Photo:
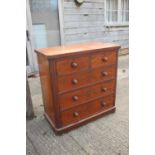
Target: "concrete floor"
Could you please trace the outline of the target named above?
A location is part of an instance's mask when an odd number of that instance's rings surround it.
[[[129,144],[128,139],[129,138],[128,131],[128,119],[129,115],[128,110],[129,109],[128,102],[128,78],[129,74],[128,69],[128,63],[129,59],[128,55],[124,56],[119,56],[118,71],[117,94],[116,101],[116,106],[117,108],[115,113],[108,115],[86,125],[71,131],[71,132],[64,134],[61,136],[56,136],[53,132],[51,128],[48,123],[43,116],[43,106],[41,92],[40,82],[38,77],[33,78],[29,78],[31,92],[36,118],[27,122],[27,155],[87,155],[128,155],[128,148]]]

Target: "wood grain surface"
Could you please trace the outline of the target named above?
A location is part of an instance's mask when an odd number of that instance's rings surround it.
[[[90,121],[96,118],[100,117],[104,114],[115,111],[116,82],[117,70],[117,61],[118,51],[120,47],[119,45],[108,43],[89,43],[85,44],[73,45],[57,47],[40,49],[36,50],[38,55],[38,59],[40,74],[43,98],[45,110],[45,117],[47,118],[51,125],[57,133],[61,133]]]

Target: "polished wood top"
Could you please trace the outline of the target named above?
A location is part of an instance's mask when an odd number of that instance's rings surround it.
[[[36,49],[35,52],[39,53],[47,57],[56,57],[62,55],[66,55],[72,53],[85,52],[83,51],[87,52],[91,50],[103,49],[112,48],[116,48],[116,49],[120,48],[120,45],[111,43],[96,42],[94,43],[90,43],[71,45],[58,46],[56,47],[44,48]]]

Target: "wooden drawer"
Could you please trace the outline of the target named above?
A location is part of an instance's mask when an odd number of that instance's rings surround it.
[[[91,82],[94,82],[102,80],[109,80],[113,78],[115,78],[116,73],[116,69],[115,65],[111,65],[111,66],[106,67],[93,70],[92,69],[91,76]]]
[[[87,85],[91,82],[90,73],[89,71],[85,71],[87,72],[82,72],[79,74],[75,74],[68,76],[64,76],[58,77],[58,91],[60,92],[76,88],[86,85]]]
[[[58,77],[58,91],[61,92],[73,89],[78,88],[82,86],[85,86],[91,83],[93,83],[104,80],[108,80],[114,78],[115,76],[116,70],[114,65],[106,67],[102,68],[104,69],[101,68],[89,71],[83,72],[82,72],[79,74],[75,74],[67,76],[62,76]]]
[[[59,101],[61,110],[62,110],[75,106],[84,102],[86,102],[93,99],[94,98],[102,96],[106,96],[106,95],[114,93],[115,84],[115,80],[111,80],[113,81],[110,81],[102,83],[92,86],[78,90],[68,93],[63,94],[59,96]]]
[[[79,71],[88,69],[89,63],[89,57],[87,56],[83,56],[81,57],[72,58],[68,58],[61,60],[57,61],[56,63],[57,75],[64,75],[69,73],[73,73]]]
[[[113,106],[114,100],[113,95],[111,95],[106,97],[105,97],[101,99],[88,103],[81,105],[77,107],[75,107],[69,110],[67,110],[61,113],[63,126],[68,125],[71,123],[73,123],[77,122],[81,120],[97,113],[105,110]]]
[[[95,68],[103,66],[104,68],[104,66],[116,63],[117,57],[117,53],[114,51],[106,51],[108,52],[104,52],[97,54],[95,54],[91,56],[91,64],[92,68]]]

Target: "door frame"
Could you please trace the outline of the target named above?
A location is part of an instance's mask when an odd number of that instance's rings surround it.
[[[60,34],[60,45],[64,45],[65,44],[64,37],[64,30],[63,32],[64,28],[63,30],[64,26],[63,24],[64,22],[63,15],[64,9],[63,5],[64,7],[64,0],[58,0],[58,12],[59,20]]]
[[[32,35],[32,22],[30,9],[29,0],[26,0],[26,21],[27,19],[26,25],[26,29],[28,32],[29,36],[29,40],[26,40],[26,45],[28,57],[29,64],[30,65],[26,66],[27,72],[28,75],[32,75],[38,73],[37,57],[35,52],[34,51],[34,39]]]

